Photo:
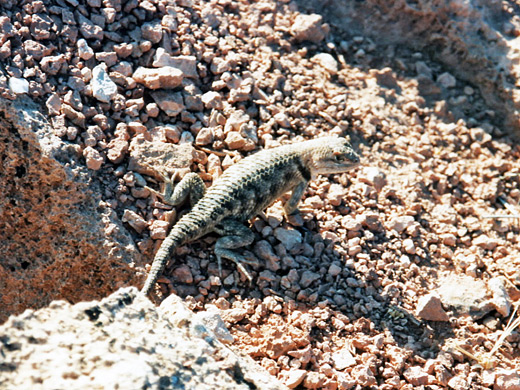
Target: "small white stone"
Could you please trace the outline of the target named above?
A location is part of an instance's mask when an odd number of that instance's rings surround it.
[[[111,99],[115,97],[117,93],[117,85],[111,80],[106,71],[106,64],[101,64],[93,68],[92,74],[92,79],[90,84],[92,89],[92,93],[95,98],[102,102],[109,103]]]
[[[29,82],[25,79],[21,78],[11,77],[9,80],[9,87],[12,92],[17,94],[21,94],[28,93],[29,91]]]
[[[509,316],[511,308],[511,299],[508,294],[505,286],[504,279],[500,277],[493,277],[488,282],[488,288],[492,293],[492,303],[500,314],[505,317]]]
[[[95,149],[89,146],[87,146],[83,151],[83,156],[85,157],[86,163],[88,168],[94,170],[99,170],[101,167],[103,163],[103,158],[99,152]]]
[[[456,86],[456,80],[454,76],[447,72],[445,72],[438,76],[437,81],[442,87],[447,88],[452,88]]]
[[[84,60],[88,60],[94,56],[94,52],[92,48],[90,47],[85,39],[79,39],[77,43],[79,57]]]
[[[416,249],[414,243],[412,239],[407,239],[403,240],[403,248],[406,253],[410,254],[414,254],[416,253]]]
[[[335,58],[331,55],[327,53],[320,53],[316,55],[311,59],[313,60],[319,64],[331,74],[335,75],[338,71],[338,63]]]
[[[334,368],[338,370],[343,370],[348,367],[352,366],[356,364],[356,360],[348,348],[343,348],[333,353],[331,357],[332,360],[334,365]]]

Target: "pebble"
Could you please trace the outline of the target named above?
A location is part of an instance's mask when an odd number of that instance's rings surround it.
[[[290,120],[285,112],[279,112],[273,116],[273,118],[279,126],[286,128],[290,128],[291,126]]]
[[[210,68],[212,73],[216,75],[218,75],[232,70],[232,66],[230,61],[226,58],[218,57],[214,57],[211,63],[211,67]]]
[[[448,381],[448,386],[450,389],[457,390],[466,390],[470,387],[468,381],[461,376],[457,375],[452,378]]]
[[[62,104],[61,100],[58,94],[54,93],[49,96],[49,97],[46,101],[46,106],[48,110],[50,115],[59,115],[60,113],[61,108]]]
[[[327,53],[320,53],[311,58],[315,62],[316,62],[322,66],[328,72],[333,75],[337,74],[338,70],[338,63],[334,57],[331,54]]]
[[[317,273],[307,270],[306,270],[302,273],[299,284],[302,288],[306,288],[310,286],[313,282],[321,278],[321,275]]]
[[[192,133],[188,131],[183,131],[185,132],[182,132],[179,140],[179,144],[193,144],[194,140],[193,134]]]
[[[147,40],[151,41],[153,43],[158,43],[161,41],[162,37],[162,27],[160,22],[150,22],[148,23],[144,23],[142,27],[141,28],[142,37]]]
[[[158,105],[155,103],[148,103],[146,106],[146,112],[149,117],[154,118],[158,116],[160,111]]]
[[[284,372],[280,375],[283,379],[284,384],[288,387],[288,388],[293,389],[299,386],[300,384],[304,379],[307,373],[307,371],[306,370],[298,369],[291,369],[291,370]]]
[[[474,318],[480,318],[495,308],[491,305],[488,289],[484,281],[465,275],[460,275],[452,273],[441,279],[439,287],[436,291],[440,297],[444,307],[449,307],[461,314],[468,314]]]
[[[92,79],[90,83],[92,90],[92,95],[101,102],[108,103],[117,95],[117,85],[111,80],[106,71],[106,64],[100,64],[95,67],[92,71]]]
[[[112,71],[117,72],[127,77],[131,76],[133,72],[132,64],[126,61],[121,61],[114,65],[111,69]]]
[[[208,310],[206,311],[201,311],[194,314],[194,319],[201,321],[205,328],[213,333],[216,339],[225,344],[230,344],[234,342],[234,338],[227,328],[219,312],[212,310]]]
[[[29,92],[29,83],[26,79],[22,78],[11,77],[9,80],[9,88],[13,93],[20,94],[24,94]]]
[[[361,223],[351,216],[349,215],[344,217],[340,220],[341,226],[350,231],[357,231],[361,230],[362,226]]]
[[[325,375],[321,373],[313,371],[308,371],[306,377],[305,375],[303,386],[307,389],[321,389],[326,379]]]
[[[134,47],[132,44],[128,43],[120,43],[122,44],[114,45],[113,49],[117,54],[120,58],[126,58],[130,56],[133,52],[134,51]]]
[[[65,116],[75,124],[80,127],[84,128],[86,119],[84,114],[72,108],[70,105],[66,104],[62,104],[61,109]]]
[[[208,157],[207,168],[207,172],[215,179],[219,177],[222,173],[223,172],[221,166],[220,162],[220,158],[217,155],[213,154],[209,154]],[[200,144],[198,140],[198,134],[195,142],[198,146]]]
[[[350,367],[357,364],[356,360],[348,348],[344,347],[337,351],[332,354],[331,357],[335,369],[339,370],[343,370],[348,367]]]
[[[429,79],[433,79],[433,74],[431,68],[426,65],[426,63],[422,61],[417,61],[415,64],[417,74],[422,75],[428,78]]]
[[[398,232],[399,233],[401,233],[415,222],[415,220],[413,216],[403,215],[405,216],[400,216],[393,219],[387,224],[387,228],[390,230],[394,230]]]
[[[328,274],[334,277],[338,275],[342,272],[343,268],[338,265],[339,264],[333,263],[332,263],[329,268],[328,270]]]
[[[279,227],[274,230],[274,235],[283,245],[288,251],[292,250],[295,246],[302,243],[302,236],[300,232],[293,229],[288,229]]]
[[[150,237],[155,240],[160,239],[165,239],[167,235],[169,228],[170,224],[166,221],[158,220],[154,220],[150,226]]]
[[[489,289],[492,294],[492,303],[496,309],[499,314],[505,317],[509,316],[511,308],[511,300],[507,292],[504,279],[501,277],[494,277],[489,280],[487,284]]]
[[[408,254],[415,254],[416,252],[415,244],[414,243],[412,239],[406,238],[408,239],[403,240],[403,247],[404,251]]]
[[[456,86],[456,80],[454,76],[447,72],[445,72],[438,76],[437,81],[443,87],[447,89],[448,88],[452,88]]]
[[[134,121],[136,122],[129,122],[127,127],[128,129],[136,134],[143,134],[147,132],[147,129],[145,125],[144,125],[140,122]]]
[[[48,47],[47,47],[40,43],[36,41],[32,40],[28,40],[23,43],[23,44],[26,54],[32,56],[35,60],[39,60],[46,56],[50,55],[53,51],[52,46]]]
[[[445,224],[455,225],[457,224],[458,214],[454,208],[447,204],[438,204],[434,206],[434,207],[431,213],[435,217],[438,222],[447,223]]]
[[[484,249],[491,250],[495,249],[498,245],[498,241],[496,239],[492,238],[485,234],[481,234],[472,240],[472,244],[480,247]]]
[[[403,375],[407,381],[411,384],[415,386],[424,386],[428,384],[428,373],[424,371],[423,367],[413,366],[408,368],[404,371]]]
[[[214,139],[212,128],[207,127],[203,127],[199,132],[196,137],[195,140],[196,145],[207,145],[212,143]]]
[[[97,61],[105,63],[107,67],[111,67],[117,64],[119,60],[118,56],[117,56],[116,52],[97,52],[99,53],[95,53],[95,56]]]
[[[420,318],[429,321],[449,321],[449,317],[442,307],[441,300],[437,294],[428,294],[421,297],[418,302],[416,311],[416,315]]]
[[[40,14],[33,14],[31,19],[30,28],[31,34],[35,39],[40,40],[45,40],[51,38],[51,28],[54,24],[52,20],[48,15]]]
[[[103,29],[99,26],[96,25],[90,20],[78,12],[77,12],[79,24],[79,31],[84,38],[88,39],[103,40]]]
[[[373,386],[377,385],[377,381],[375,377],[370,368],[365,365],[357,365],[352,369],[351,374],[352,376],[360,386],[367,387]]]
[[[95,170],[95,171],[100,169],[103,163],[103,158],[99,152],[95,149],[90,146],[87,146],[83,151],[83,156],[84,156],[86,160],[86,164],[89,169]]]
[[[339,206],[344,198],[346,194],[346,189],[341,185],[336,183],[332,183],[329,187],[327,195],[327,199],[331,205],[335,206]]]
[[[179,86],[182,82],[184,75],[180,69],[169,66],[165,66],[160,68],[149,68],[139,67],[134,73],[132,77],[135,81],[142,84],[149,89],[173,89]]]
[[[174,117],[180,114],[185,108],[183,98],[181,92],[173,92],[165,90],[160,90],[149,93],[160,109],[166,113],[169,117]]]
[[[309,15],[300,14],[296,16],[296,17],[290,29],[291,35],[298,41],[309,41],[314,43],[318,43],[322,41],[325,37],[328,32],[328,27],[323,24],[323,20],[322,16],[317,14],[313,14]]]
[[[230,131],[226,136],[225,142],[229,149],[236,150],[243,148],[246,144],[246,139],[242,136],[240,132],[234,131]]]
[[[123,214],[122,221],[128,223],[137,233],[141,234],[144,230],[148,228],[148,224],[146,220],[141,216],[132,210],[126,209]]]
[[[441,235],[441,238],[444,244],[448,246],[455,246],[457,242],[457,239],[455,235],[450,233],[449,233]]]
[[[173,270],[172,275],[175,279],[177,281],[180,283],[188,284],[192,284],[193,282],[193,276],[191,272],[191,270],[189,266],[185,264],[183,264]]]
[[[152,66],[159,68],[167,66],[173,67],[178,69],[182,71],[185,78],[198,79],[197,64],[197,58],[194,56],[186,56],[182,55],[173,57],[169,54],[162,48],[157,48]]]
[[[209,91],[207,92],[201,96],[201,99],[206,109],[221,109],[223,108],[222,99],[221,95],[218,92],[214,91]]]

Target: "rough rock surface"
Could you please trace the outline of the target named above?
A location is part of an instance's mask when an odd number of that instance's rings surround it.
[[[282,389],[286,388],[262,369],[249,356],[240,356],[220,343],[217,337],[202,321],[179,302],[174,300],[165,301],[159,310],[135,288],[124,288],[100,301],[84,302],[73,306],[63,301],[54,301],[46,308],[35,311],[29,310],[18,316],[12,316],[0,329],[0,349],[2,356],[0,363],[0,388],[37,389],[117,389],[217,389]]]
[[[133,267],[140,262],[140,255],[132,240],[115,214],[101,198],[99,184],[92,181],[91,174],[80,164],[81,154],[77,145],[66,144],[57,136],[39,111],[38,107],[27,99],[20,99],[15,102],[0,101],[0,110],[0,229],[2,236],[0,243],[0,306],[0,320],[4,322],[11,313],[19,313],[27,308],[40,308],[59,298],[74,302],[99,298],[106,295],[120,287],[138,280]]]

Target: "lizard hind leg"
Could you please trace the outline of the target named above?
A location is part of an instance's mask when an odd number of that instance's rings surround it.
[[[170,178],[161,174],[164,184],[162,192],[159,192],[147,187],[146,188],[153,193],[158,196],[167,204],[173,206],[177,206],[184,202],[189,195],[190,200],[190,204],[192,207],[204,196],[206,188],[202,179],[195,173],[190,172],[185,175],[179,183],[175,187],[174,181],[178,174],[177,169]]]
[[[214,251],[218,262],[219,275],[222,277],[221,259],[224,258],[233,261],[236,265],[239,271],[246,276],[250,283],[252,283],[252,277],[246,269],[243,264],[256,265],[258,264],[256,262],[248,260],[243,256],[232,250],[249,245],[254,241],[254,235],[252,231],[242,223],[233,219],[226,219],[213,230],[223,236],[217,240]]]

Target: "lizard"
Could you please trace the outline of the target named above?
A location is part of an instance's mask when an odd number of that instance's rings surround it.
[[[214,232],[221,236],[216,242],[214,252],[217,258],[219,271],[221,276],[221,259],[225,258],[234,262],[251,283],[252,279],[242,263],[251,263],[235,250],[248,245],[254,241],[254,233],[244,224],[261,212],[284,194],[292,191],[289,200],[283,205],[286,216],[294,214],[309,182],[318,176],[346,172],[359,165],[360,158],[345,137],[328,136],[263,150],[244,158],[224,171],[207,190],[201,177],[193,172],[186,174],[176,186],[172,185],[176,174],[169,179],[163,176],[164,184],[163,193],[151,190],[162,197],[165,203],[174,206],[181,204],[189,197],[192,208],[174,224],[155,255],[148,276],[140,293],[146,295],[150,293],[175,248],[197,239],[209,233]]]

